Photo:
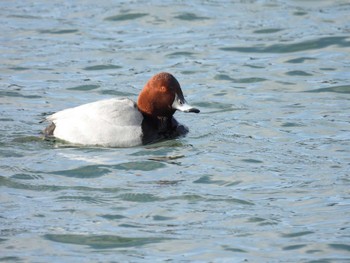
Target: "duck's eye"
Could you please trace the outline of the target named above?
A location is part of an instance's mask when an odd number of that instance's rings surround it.
[[[180,105],[183,105],[183,101],[179,99],[178,101]]]

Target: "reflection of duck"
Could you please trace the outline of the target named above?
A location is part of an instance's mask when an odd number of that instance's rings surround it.
[[[45,136],[52,136],[74,144],[89,145],[97,145],[109,147],[128,147],[152,142],[166,138],[172,138],[177,136],[186,134],[188,130],[177,122],[173,116],[176,110],[199,113],[199,110],[187,104],[182,92],[180,85],[174,76],[165,72],[154,75],[146,84],[139,95],[137,104],[129,99],[120,99],[116,98],[98,101],[63,110],[47,117],[47,120],[53,122],[44,130]]]

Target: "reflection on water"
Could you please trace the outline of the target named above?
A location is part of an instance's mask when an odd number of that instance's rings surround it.
[[[60,2],[34,2],[4,1],[0,3],[1,35],[0,56],[2,62],[0,72],[0,184],[1,188],[0,229],[0,260],[7,262],[28,261],[32,262],[73,261],[123,261],[274,262],[338,262],[349,261],[349,169],[350,163],[349,82],[350,40],[348,19],[350,8],[348,1],[310,1],[233,1],[224,3],[212,1],[175,2],[135,1],[128,4],[108,1]],[[40,131],[44,128],[43,118],[54,111],[113,96],[136,98],[144,83],[158,71],[170,71],[177,77],[188,99],[202,111],[199,115],[176,114],[178,120],[190,128],[190,133],[185,137],[141,147],[115,149],[79,147],[41,139]]]

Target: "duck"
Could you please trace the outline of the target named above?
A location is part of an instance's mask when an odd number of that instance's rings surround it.
[[[49,124],[43,131],[45,138],[54,138],[71,144],[87,146],[120,147],[130,147],[149,144],[166,139],[170,139],[185,135],[189,132],[188,128],[177,121],[173,116],[176,111],[191,113],[199,113],[200,110],[188,104],[184,97],[180,84],[174,76],[167,72],[160,72],[149,79],[138,96],[137,103],[128,98],[113,98],[101,100],[62,110],[46,117]]]

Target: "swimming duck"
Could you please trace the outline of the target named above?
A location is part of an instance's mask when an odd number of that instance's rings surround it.
[[[54,137],[78,145],[113,147],[130,147],[155,142],[163,139],[174,138],[181,135],[185,135],[188,131],[186,127],[178,123],[173,116],[176,110],[187,112],[199,113],[200,110],[189,105],[185,99],[179,83],[172,74],[166,72],[162,72],[153,76],[146,84],[140,93],[136,104],[132,99],[122,98],[115,98],[98,101],[67,109],[55,113],[45,118],[52,123],[44,130],[45,137]]]

